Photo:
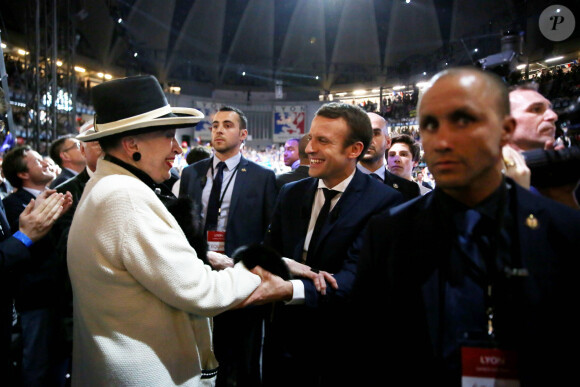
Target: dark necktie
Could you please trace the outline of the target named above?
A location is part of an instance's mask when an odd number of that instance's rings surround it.
[[[461,250],[478,269],[485,272],[485,263],[482,248],[482,236],[474,233],[475,228],[476,228],[481,220],[481,215],[477,210],[470,209],[465,212],[463,226],[463,232],[458,235],[458,239]]]
[[[331,190],[326,188],[322,188],[325,199],[324,205],[321,209],[317,218],[313,232],[310,241],[308,248],[307,260],[306,263],[312,267],[316,266],[317,261],[315,258],[315,251],[318,244],[318,239],[320,232],[324,225],[330,211],[331,202],[334,197],[339,193],[339,191]]]
[[[370,174],[370,176],[381,182],[383,182],[383,179],[377,174],[373,172],[373,173]]]
[[[212,187],[208,203],[206,220],[205,223],[205,231],[211,230],[215,230],[217,226],[217,222],[219,214],[219,210],[220,202],[221,190],[223,178],[223,171],[226,166],[224,162],[220,161],[217,165],[217,172],[214,178]]]

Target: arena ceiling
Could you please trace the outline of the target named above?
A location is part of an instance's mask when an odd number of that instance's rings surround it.
[[[448,65],[467,64],[500,51],[500,35],[507,30],[519,32],[529,30],[530,22],[550,3],[545,1],[505,0],[316,0],[59,0],[59,23],[73,23],[76,27],[76,52],[79,58],[90,60],[106,69],[120,71],[127,75],[135,73],[153,73],[163,82],[174,82],[186,88],[203,85],[216,89],[224,88],[273,89],[275,82],[280,81],[288,88],[323,91],[336,89],[348,84],[406,81],[417,75],[434,72]],[[3,1],[0,7],[3,28],[21,34],[30,34],[30,22],[36,0],[23,1]],[[528,54],[542,55],[555,48],[552,43],[529,31],[525,37]]]

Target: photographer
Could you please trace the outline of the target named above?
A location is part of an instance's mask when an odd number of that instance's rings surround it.
[[[516,150],[522,152],[528,165],[532,171],[531,189],[536,191],[545,196],[579,210],[580,207],[574,193],[578,183],[578,179],[570,179],[577,171],[569,171],[572,175],[568,174],[565,168],[561,171],[555,171],[554,168],[563,168],[560,164],[543,163],[546,161],[550,161],[549,153],[544,152],[562,151],[563,145],[555,146],[556,123],[558,116],[552,108],[550,101],[540,94],[534,84],[526,84],[513,87],[509,94],[511,114],[516,119],[516,128],[512,139],[509,145]],[[504,152],[506,172],[509,176],[516,172],[514,168],[519,168],[517,157],[506,157]],[[543,173],[547,168],[551,179],[543,179],[539,185],[540,180],[534,178],[538,174]],[[540,164],[544,164],[541,171],[532,167]],[[567,179],[561,179],[554,177],[561,173]],[[541,153],[536,152],[543,149],[546,151]],[[533,164],[529,161],[533,159]]]

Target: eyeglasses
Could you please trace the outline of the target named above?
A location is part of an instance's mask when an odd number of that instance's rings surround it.
[[[77,141],[73,143],[75,144],[71,146],[62,150],[62,152],[66,152],[75,148],[78,149],[80,149],[80,142]]]

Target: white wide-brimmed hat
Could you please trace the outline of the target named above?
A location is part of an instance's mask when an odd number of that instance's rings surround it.
[[[93,104],[95,111],[93,129],[79,134],[76,138],[82,141],[93,141],[114,135],[129,134],[130,132],[152,130],[158,127],[169,128],[193,127],[204,117],[203,113],[194,108],[174,107],[170,106],[156,77],[149,75],[130,77],[105,82],[92,88]]]

